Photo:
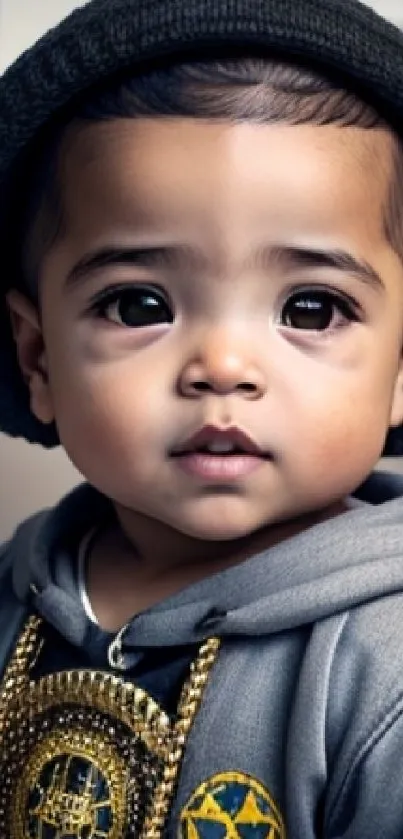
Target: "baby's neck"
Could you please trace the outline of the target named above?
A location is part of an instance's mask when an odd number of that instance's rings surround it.
[[[152,521],[148,543],[146,537],[148,527],[143,527],[135,543],[120,523],[106,531],[101,531],[93,543],[88,557],[86,586],[91,605],[100,626],[106,631],[117,631],[133,617],[194,583],[241,563],[255,554],[262,552],[308,528],[344,512],[347,506],[341,502],[331,508],[257,531],[246,538],[229,542],[201,542],[197,540],[168,540],[166,527],[162,525],[164,532],[158,533],[158,523]]]

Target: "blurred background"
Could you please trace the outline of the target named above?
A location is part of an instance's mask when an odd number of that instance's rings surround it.
[[[13,440],[0,433],[0,544],[9,537],[18,523],[37,510],[52,505],[75,485],[83,480],[61,449],[49,452],[19,440]],[[85,3],[70,0],[0,0],[0,72],[49,28],[57,23],[72,10]],[[403,28],[403,0],[368,0],[368,4]],[[397,459],[380,462],[380,466],[403,472],[403,467]]]

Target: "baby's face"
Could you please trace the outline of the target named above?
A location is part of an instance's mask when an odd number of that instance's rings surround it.
[[[266,525],[329,506],[355,489],[378,461],[389,425],[403,419],[401,356],[403,313],[403,267],[385,239],[383,219],[391,170],[391,141],[387,133],[329,127],[303,127],[214,124],[187,119],[170,121],[118,120],[70,132],[62,158],[65,229],[44,260],[41,283],[45,358],[51,382],[41,396],[42,415],[55,415],[63,447],[82,474],[116,504],[158,520],[195,538],[225,540],[244,536]],[[238,427],[255,441],[265,455],[255,466],[231,477],[189,471],[172,453],[205,424]],[[101,292],[119,285],[120,296],[97,315],[94,302]]]

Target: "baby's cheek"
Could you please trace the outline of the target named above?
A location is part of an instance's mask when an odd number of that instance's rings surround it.
[[[385,414],[367,404],[367,400],[351,393],[343,399],[341,395],[336,399],[329,394],[325,411],[320,402],[312,406],[312,410],[296,419],[294,441],[289,454],[301,476],[308,475],[317,486],[332,485],[337,492],[338,486],[342,494],[360,483],[374,467],[382,453],[386,431]]]

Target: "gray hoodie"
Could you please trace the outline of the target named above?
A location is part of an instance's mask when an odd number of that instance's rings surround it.
[[[169,837],[185,836],[203,839],[314,839],[403,839],[403,479],[385,473],[373,475],[357,494],[366,504],[316,526],[236,566],[193,585],[132,619],[125,634],[126,650],[193,645],[215,635],[223,642],[188,739],[165,835]],[[77,542],[100,518],[112,514],[110,502],[86,483],[72,491],[53,509],[39,513],[21,524],[0,552],[0,667],[4,669],[26,616],[36,610],[74,645],[85,645],[87,619],[77,599],[74,576]],[[235,811],[231,778],[243,779],[245,788],[265,790],[279,817],[277,822],[258,817],[246,824]],[[183,817],[187,804],[197,790],[204,790],[218,811],[215,816],[197,801],[200,815],[185,832]],[[263,800],[256,793],[254,801],[262,816]]]

